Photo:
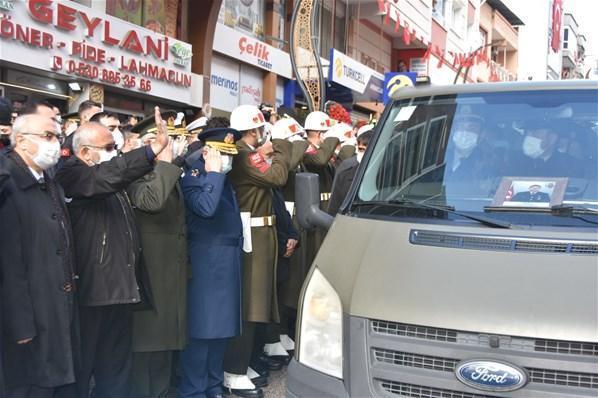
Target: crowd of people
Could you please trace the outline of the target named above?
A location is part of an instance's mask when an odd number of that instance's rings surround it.
[[[294,350],[294,325],[301,286],[326,231],[300,228],[295,221],[295,174],[304,170],[320,175],[321,207],[335,215],[347,192],[372,134],[373,125],[337,122],[319,110],[308,114],[303,125],[289,115],[277,113],[272,107],[238,106],[228,118],[203,116],[186,123],[184,114],[158,109],[143,120],[122,120],[119,115],[103,110],[102,104],[84,101],[77,114],[63,115],[49,102],[37,102],[15,116],[8,101],[0,98],[0,250],[1,330],[0,395],[11,398],[30,397],[128,398],[133,397],[218,397],[225,393],[245,397],[262,397],[270,371],[279,370],[289,362]]]

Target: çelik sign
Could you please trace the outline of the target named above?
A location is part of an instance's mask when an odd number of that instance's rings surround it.
[[[381,88],[384,78],[382,74],[358,62],[333,48],[330,51],[330,64],[328,76],[329,80],[346,87],[360,94],[366,94],[368,90],[373,92],[369,96],[371,100],[380,100],[382,96],[382,92]]]
[[[281,50],[267,44],[255,38],[217,22],[214,38],[213,49],[218,52],[227,56],[232,57],[265,70],[272,72],[289,79],[293,78],[291,63],[289,54]]]
[[[0,14],[0,59],[71,77],[138,91],[151,95],[184,103],[191,103],[191,45],[96,11],[76,3],[47,0],[2,0]]]
[[[392,95],[401,89],[401,88],[415,86],[417,77],[417,72],[391,72],[385,74],[384,85],[383,102],[385,106],[391,99]]]

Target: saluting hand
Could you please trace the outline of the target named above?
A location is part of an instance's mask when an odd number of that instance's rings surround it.
[[[155,123],[157,128],[156,137],[155,141],[151,144],[151,148],[156,156],[165,149],[164,148],[169,144],[169,138],[166,123],[161,116],[160,109],[157,105],[155,108]]]
[[[205,166],[206,172],[218,172],[218,173],[222,171],[222,157],[219,151],[213,148],[206,147],[203,154],[205,162]]]
[[[172,139],[169,139],[169,142],[165,148],[158,154],[157,153],[156,159],[162,161],[166,162],[171,163],[173,159],[173,152],[172,148],[173,142],[172,144]]]

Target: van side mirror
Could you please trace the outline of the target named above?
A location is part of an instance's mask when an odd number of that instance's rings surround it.
[[[297,219],[301,227],[311,229],[309,228],[320,227],[327,229],[332,225],[334,218],[320,209],[319,175],[312,173],[297,173],[295,177],[295,200],[297,212]]]

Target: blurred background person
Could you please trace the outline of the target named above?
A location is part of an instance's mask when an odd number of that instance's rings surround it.
[[[2,348],[4,359],[9,365],[4,368],[8,389],[6,397],[54,397],[67,396],[68,385],[75,382],[75,367],[78,360],[78,328],[75,304],[75,272],[73,239],[63,191],[47,172],[59,159],[60,147],[57,137],[56,123],[48,117],[37,115],[23,115],[15,120],[11,139],[13,149],[1,163],[4,171],[8,171],[9,179],[4,182],[0,196],[0,253],[0,263],[3,321]]]
[[[360,134],[357,140],[357,144],[356,155],[346,160],[337,168],[333,183],[331,196],[327,211],[332,215],[336,215],[349,190],[368,145],[374,134],[372,130],[369,130],[364,133]]]
[[[117,150],[121,151],[124,145],[125,140],[123,135],[120,129],[120,121],[118,115],[114,113],[110,112],[98,112],[90,118],[90,121],[98,122],[107,127],[111,133],[113,137]]]
[[[10,138],[12,130],[12,108],[9,100],[4,97],[0,97],[0,154],[4,150],[2,149],[10,147]]]

